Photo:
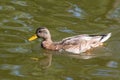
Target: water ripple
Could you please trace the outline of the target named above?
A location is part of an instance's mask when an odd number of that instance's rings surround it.
[[[29,53],[27,52],[32,51],[27,48],[26,49],[22,47],[18,46],[20,47],[11,48],[5,49],[8,51],[14,53]]]
[[[14,11],[15,9],[15,7],[7,5],[0,5],[0,11]]]
[[[109,15],[107,15],[108,18],[113,19],[119,19],[120,17],[119,13],[120,15],[120,7],[116,8],[113,12],[112,10]]]
[[[110,61],[107,63],[107,67],[114,68],[118,68],[118,63],[115,61]]]
[[[66,80],[74,80],[74,79],[70,77],[66,77]]]
[[[20,72],[21,66],[19,65],[6,64],[2,64],[1,66],[0,64],[0,69],[3,70],[10,70],[9,74],[17,76],[24,77],[24,75]]]
[[[34,17],[30,14],[25,12],[17,12],[12,15],[16,16],[14,18],[14,20],[20,19],[18,18],[30,19]]]
[[[92,75],[97,76],[102,76],[105,77],[103,76],[110,77],[119,77],[120,71],[116,70],[106,69],[97,69],[93,72],[95,73],[92,73]]]
[[[59,31],[67,33],[76,33],[74,31],[69,29],[66,27],[61,27],[56,29],[60,30]]]
[[[22,6],[27,6],[27,3],[24,1],[12,0],[11,3],[16,4]]]
[[[81,19],[85,19],[86,15],[86,12],[79,7],[77,6],[79,5],[74,4],[76,5],[72,5],[72,8],[68,10],[68,12],[73,14],[73,16],[74,16]]]

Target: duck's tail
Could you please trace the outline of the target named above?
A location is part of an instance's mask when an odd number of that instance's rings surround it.
[[[100,35],[102,36],[100,42],[104,42],[108,40],[111,36],[111,33],[109,33],[105,35]]]

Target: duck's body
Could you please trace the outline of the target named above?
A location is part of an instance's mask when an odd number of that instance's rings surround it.
[[[105,35],[92,35],[84,34],[71,37],[66,38],[61,41],[57,42],[53,42],[51,38],[51,36],[49,30],[46,28],[38,28],[36,31],[36,35],[39,37],[43,38],[43,40],[41,44],[43,48],[51,50],[57,50],[59,51],[64,50],[68,52],[73,52],[71,53],[79,54],[83,52],[87,52],[86,51],[99,46],[104,44],[102,43],[104,42],[110,38],[111,34],[112,33],[109,33]],[[30,38],[29,41],[33,40],[33,38]],[[35,38],[37,38],[36,36]]]

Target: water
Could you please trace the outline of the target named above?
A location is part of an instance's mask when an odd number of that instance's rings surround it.
[[[110,80],[120,80],[120,51],[119,53],[120,47],[120,34],[119,36],[120,28],[120,5],[119,0],[112,1],[108,0],[78,0],[80,1],[73,0],[69,1],[59,0],[44,0],[46,1],[38,0],[23,0],[21,1],[17,0],[1,0],[0,3],[0,75],[0,80],[56,80]],[[96,48],[92,51],[92,55],[67,55],[70,53],[64,52],[60,53],[60,52],[44,50],[45,49],[40,48],[40,44],[39,44],[41,40],[37,40],[30,42],[28,40],[29,37],[35,33],[36,28],[41,26],[45,26],[51,31],[52,37],[54,41],[58,41],[66,37],[75,35],[80,34],[88,33],[89,34],[95,34],[93,33],[99,34],[111,32],[113,36],[106,42],[105,47]]]

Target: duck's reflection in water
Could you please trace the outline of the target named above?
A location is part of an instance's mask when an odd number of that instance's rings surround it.
[[[92,54],[88,54],[84,53],[77,55],[71,54],[67,54],[66,56],[78,59],[91,59],[99,57],[104,57],[102,56],[106,57],[104,56],[108,57],[106,56],[111,56],[112,54],[108,52],[109,53],[98,53],[94,54],[96,53]]]
[[[40,67],[43,69],[49,68],[51,66],[52,58],[52,54],[50,53],[44,53],[44,55],[43,53],[44,57],[40,59],[39,60]]]
[[[78,59],[89,59],[97,57],[96,55],[92,54],[83,54],[85,53],[77,55],[72,54],[68,55],[67,56]]]
[[[50,67],[52,63],[52,58],[56,56],[62,57],[61,58],[61,60],[63,56],[64,58],[64,56],[73,58],[78,59],[92,59],[98,57],[106,56],[110,56],[110,53],[104,53],[104,54],[100,52],[96,54],[97,53],[89,53],[91,54],[86,53],[82,53],[77,55],[75,54],[65,53],[67,52],[57,53],[59,52],[56,53],[52,52],[54,53],[49,52],[45,52],[42,57],[38,59],[39,58],[36,58],[38,63],[39,63],[40,68],[42,69],[46,69]]]
[[[32,58],[32,60],[37,61],[38,65],[41,69],[46,69],[50,67],[51,66],[52,58],[52,54],[50,53],[43,53],[43,56],[39,58],[37,57]]]
[[[64,54],[55,54],[58,55],[65,56],[78,59],[90,59],[100,56],[98,55],[85,53],[77,54],[66,53],[62,53]]]
[[[104,56],[108,57],[112,55],[112,54],[110,49],[103,46],[100,47],[95,49],[93,49],[87,52],[75,55],[76,54],[71,54],[67,53],[66,56],[67,56],[78,59],[91,59],[101,57],[106,57]],[[64,53],[63,52],[63,54],[64,54]]]

